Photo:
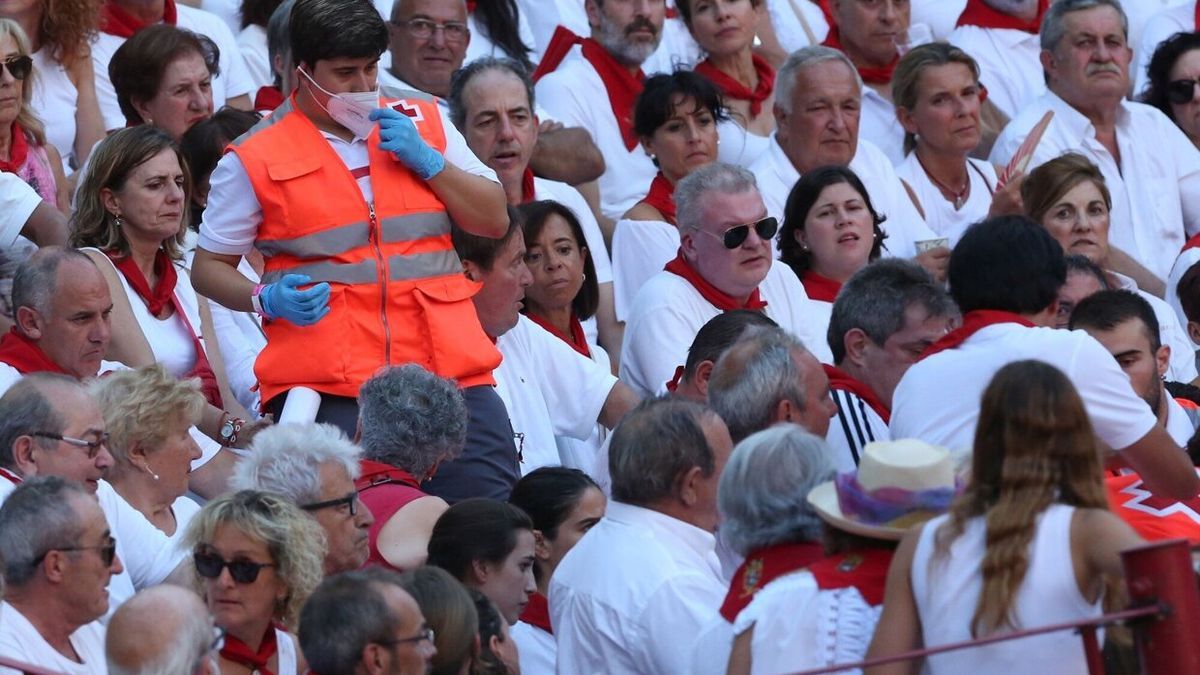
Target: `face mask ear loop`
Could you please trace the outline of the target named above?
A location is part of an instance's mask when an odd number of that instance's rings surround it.
[[[309,84],[310,90],[310,95],[320,108],[328,114],[332,115],[327,105],[321,102],[312,90],[312,86],[324,93],[327,97],[331,98],[335,95],[326,90],[314,80],[312,76],[307,73],[301,66],[297,65],[296,70],[306,79]]]

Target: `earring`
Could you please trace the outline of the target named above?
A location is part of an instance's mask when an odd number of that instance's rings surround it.
[[[586,273],[585,271],[584,273],[582,273],[581,277],[583,281],[586,281],[587,278]]]
[[[144,470],[152,476],[153,480],[157,481],[160,479],[159,475],[153,472],[149,467],[147,462],[143,467]]]
[[[113,214],[115,226],[119,228],[124,226],[124,222],[121,216],[117,214]]]

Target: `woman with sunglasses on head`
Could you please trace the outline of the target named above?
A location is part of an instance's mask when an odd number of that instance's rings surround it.
[[[280,675],[299,675],[307,670],[293,634],[302,604],[322,579],[325,539],[321,526],[296,506],[276,495],[248,490],[226,495],[207,504],[190,522],[184,544],[191,548],[200,592],[219,627],[227,632],[219,661],[221,675],[245,675],[256,672]]]
[[[1141,96],[1142,101],[1159,109],[1181,129],[1196,146],[1200,148],[1200,98],[1195,87],[1200,80],[1200,32],[1180,32],[1162,42],[1155,51],[1148,67],[1148,84]]]

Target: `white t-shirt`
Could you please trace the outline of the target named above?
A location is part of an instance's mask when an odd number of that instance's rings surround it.
[[[48,47],[44,46],[32,54],[35,76],[30,106],[44,125],[47,143],[55,147],[62,158],[65,173],[69,175],[72,171],[71,165],[74,160],[74,147],[77,129],[76,118],[78,103],[78,90],[62,64],[50,56]]]
[[[862,90],[862,102],[859,131],[859,140],[867,140],[881,150],[893,166],[899,165],[904,159],[903,145],[904,137],[904,130],[896,117],[895,106],[893,102],[885,98],[868,85],[864,84]]]
[[[1061,370],[1076,387],[1083,401],[1097,437],[1111,448],[1121,450],[1144,437],[1157,422],[1145,402],[1134,393],[1127,376],[1108,352],[1094,339],[1083,331],[1071,331],[1040,327],[1031,328],[1012,323],[985,326],[956,348],[934,354],[913,365],[902,378],[894,393],[890,430],[893,439],[916,438],[948,449],[960,457],[968,457],[972,450],[982,395],[997,370],[1012,362],[1025,359],[1041,360]]]
[[[1196,0],[1182,0],[1174,2],[1169,6],[1158,10],[1146,20],[1139,35],[1132,75],[1134,80],[1134,97],[1140,96],[1149,83],[1147,71],[1152,57],[1158,46],[1169,37],[1179,32],[1191,32],[1197,30],[1195,18]],[[1138,3],[1122,3],[1126,5],[1134,5]]]
[[[13,246],[30,217],[43,200],[33,189],[15,174],[0,171],[0,249]]]
[[[887,424],[878,413],[859,396],[849,391],[838,389],[831,389],[831,396],[837,408],[837,414],[830,421],[826,437],[826,441],[832,451],[831,458],[838,473],[856,470],[861,458],[863,449],[870,442],[886,442],[891,440],[890,431]]]
[[[678,229],[671,224],[661,221],[638,221],[623,219],[617,221],[612,241],[613,276],[615,313],[618,321],[627,321],[638,293],[647,281],[661,271],[677,255],[680,245]]]
[[[218,110],[230,99],[246,94],[253,97],[256,89],[248,74],[233,32],[221,18],[209,12],[177,3],[177,27],[188,30],[213,40],[220,52],[219,66],[220,72],[212,81],[213,110]],[[125,42],[124,38],[100,32],[91,46],[91,54],[95,76],[95,87],[106,130],[123,129],[128,123],[120,108],[108,70],[113,54]]]
[[[523,621],[519,621],[510,628],[510,635],[517,646],[521,675],[555,675],[556,665],[556,644],[554,635]]]
[[[690,672],[691,654],[689,648],[702,627],[715,617],[727,589],[715,551],[714,534],[656,511],[614,501],[608,505],[605,517],[568,552],[550,580],[549,599],[551,622],[555,632],[559,675],[610,673],[672,674]]]
[[[1196,431],[1196,427],[1193,424],[1191,418],[1174,397],[1165,392],[1163,393],[1167,407],[1167,417],[1165,425],[1166,430],[1173,440],[1182,447],[1186,447],[1187,442]]]
[[[220,18],[233,34],[237,34],[241,28],[241,0],[201,0],[200,4],[202,10],[210,13]]]
[[[1048,109],[1056,112],[1033,156],[1029,170],[1068,151],[1080,152],[1100,168],[1112,197],[1110,238],[1113,244],[1133,257],[1161,279],[1165,279],[1186,238],[1200,232],[1200,153],[1179,128],[1156,108],[1122,100],[1116,114],[1116,134],[1121,164],[1096,139],[1094,126],[1086,117],[1052,92],[1048,92],[1014,118],[998,137],[989,158],[996,165],[1005,166],[1034,126]]]
[[[970,182],[970,194],[960,210],[955,210],[953,203],[946,199],[921,166],[916,153],[912,151],[896,169],[897,174],[915,193],[923,210],[926,224],[939,235],[948,238],[953,248],[969,226],[986,218],[991,205],[997,180],[995,169],[989,162],[968,158],[967,172]]]
[[[54,671],[70,675],[103,675],[108,672],[105,654],[105,626],[95,621],[80,627],[68,638],[81,661],[77,662],[62,655],[49,644],[23,614],[7,602],[0,602],[0,655]],[[18,675],[19,671],[0,667],[0,673]]]
[[[700,328],[721,311],[702,296],[689,281],[671,272],[661,271],[646,282],[637,296],[627,322],[620,367],[621,379],[643,397],[662,393],[677,367],[684,364],[688,350]],[[792,334],[820,361],[827,362],[832,358],[825,337],[814,324],[818,314],[792,270],[782,263],[775,260],[759,288],[761,298],[767,302],[766,315]]]
[[[522,474],[544,466],[563,465],[554,436],[567,436],[581,440],[589,439],[605,402],[616,381],[610,370],[581,355],[564,342],[521,314],[515,327],[497,339],[496,345],[504,358],[495,370],[496,390],[507,408],[514,433],[525,435],[520,444]]]
[[[237,33],[237,43],[247,70],[247,75],[256,88],[272,85],[274,81],[274,75],[269,56],[267,33],[263,27],[252,24]]]
[[[185,496],[178,498],[173,505],[179,526],[172,537],[157,528],[140,512],[131,505],[106,481],[101,481],[96,494],[113,536],[118,541],[118,554],[121,558],[133,590],[139,590],[160,584],[175,570],[189,552],[185,552],[174,544],[182,539],[182,530],[186,528],[186,523],[199,509],[198,505]],[[114,597],[110,603],[109,614],[128,597]]]
[[[976,60],[980,70],[980,82],[988,88],[988,100],[1011,119],[1045,92],[1046,88],[1040,58],[1040,39],[1038,35],[1015,29],[987,28],[976,26],[963,26],[955,28],[947,40],[969,54]]]

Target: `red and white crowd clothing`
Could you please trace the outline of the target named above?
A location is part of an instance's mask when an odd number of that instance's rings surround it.
[[[915,242],[939,237],[926,224],[914,205],[891,163],[879,148],[860,137],[857,144],[857,152],[848,167],[860,178],[868,191],[876,211],[887,216],[887,221],[881,226],[888,236],[884,243],[886,255],[903,258],[911,258],[917,255]],[[800,176],[773,134],[769,150],[750,167],[769,214],[783,221],[787,197]]]
[[[540,593],[533,593],[518,622],[511,627],[510,634],[518,648],[519,663],[522,675],[556,675],[557,647],[550,620],[548,599]]]
[[[515,327],[497,339],[496,344],[504,358],[500,366],[495,369],[496,390],[508,411],[520,454],[522,475],[542,466],[556,466],[568,463],[560,456],[555,436],[564,436],[583,441],[591,436],[607,397],[617,382],[610,369],[579,353],[564,341],[522,315]],[[591,461],[576,467],[586,471],[592,468]]]
[[[1186,327],[1188,319],[1183,310],[1178,293],[1178,285],[1182,278],[1191,267],[1200,262],[1200,235],[1190,238],[1174,262],[1167,277],[1166,286],[1165,300],[1174,310],[1181,325]],[[1200,345],[1193,344],[1195,348],[1200,348]]]
[[[852,471],[857,468],[863,449],[868,443],[890,441],[891,437],[889,428],[890,412],[866,385],[854,379],[842,370],[830,365],[823,365],[830,381],[831,396],[837,408],[837,414],[831,421],[825,438],[832,451],[831,459],[838,472]]]
[[[551,578],[549,594],[550,614],[556,640],[558,673],[691,673],[691,645],[721,603],[727,588],[715,550],[716,537],[710,532],[654,510],[611,501],[603,519],[567,553]]]
[[[1200,544],[1200,499],[1195,498],[1184,501],[1175,501],[1155,495],[1145,488],[1141,477],[1135,473],[1105,476],[1105,486],[1110,510],[1124,520],[1141,536],[1148,541],[1159,541],[1168,539],[1187,538],[1193,546]]]
[[[961,208],[955,209],[953,202],[945,198],[942,192],[925,171],[914,150],[896,168],[896,172],[902,181],[911,188],[919,203],[928,227],[939,236],[948,238],[950,247],[954,246],[969,226],[986,218],[990,209],[997,180],[995,169],[989,162],[970,158],[966,160],[970,188],[966,199]]]
[[[621,379],[643,397],[664,392],[677,367],[684,364],[688,350],[698,331],[710,319],[726,310],[737,308],[736,304],[718,306],[690,280],[673,272],[662,271],[647,281],[637,296],[627,322],[620,365]],[[761,298],[757,303],[747,303],[746,308],[761,308],[768,316],[801,341],[818,360],[829,361],[831,357],[824,335],[815,328],[813,303],[807,297],[803,287],[789,267],[775,260],[756,292]]]
[[[1108,277],[1116,281],[1120,289],[1135,292],[1150,304],[1158,320],[1161,344],[1169,346],[1171,351],[1166,379],[1177,382],[1190,383],[1200,375],[1196,366],[1196,349],[1185,329],[1186,321],[1181,324],[1174,309],[1163,299],[1141,290],[1132,278],[1107,270]]]
[[[71,175],[75,162],[75,146],[77,127],[78,90],[62,64],[51,56],[51,47],[45,46],[31,54],[34,64],[33,90],[29,105],[43,123],[45,132],[46,142],[57,149],[62,159],[65,175]]]
[[[1200,153],[1180,129],[1156,108],[1122,99],[1116,114],[1116,136],[1121,159],[1120,164],[1095,137],[1095,128],[1086,117],[1052,92],[1048,92],[1017,115],[1001,133],[992,149],[989,160],[997,165],[1006,166],[1017,149],[1047,110],[1053,110],[1055,114],[1033,155],[1029,170],[1066,152],[1080,152],[1100,168],[1112,197],[1110,239],[1113,245],[1128,253],[1160,278],[1165,279],[1177,255],[1187,238],[1200,232]]]
[[[964,319],[964,328],[956,329],[941,340],[952,341],[966,333],[967,337],[959,345],[927,356],[907,370],[894,392],[890,428],[892,438],[916,438],[948,449],[960,457],[970,456],[983,392],[994,375],[1003,365],[1023,359],[1037,359],[1057,367],[1073,382],[1083,401],[1097,437],[1112,449],[1123,450],[1146,435],[1158,422],[1146,403],[1134,393],[1127,376],[1112,357],[1094,338],[1082,331],[1065,331],[1019,323],[1020,316],[999,312],[968,312]]]
[[[1134,94],[1139,97],[1149,83],[1147,71],[1153,53],[1162,42],[1176,33],[1197,31],[1200,27],[1197,14],[1198,9],[1196,0],[1183,0],[1159,9],[1146,20],[1139,35],[1132,75],[1134,82]],[[1129,7],[1139,3],[1122,3],[1128,12]]]
[[[219,49],[219,74],[212,78],[213,110],[219,110],[228,100],[245,94],[253,97],[257,88],[251,80],[244,64],[237,41],[229,27],[217,15],[171,0],[166,0],[164,21],[211,39]],[[108,33],[103,28],[91,44],[91,55],[95,79],[95,87],[105,128],[111,130],[126,128],[127,122],[120,108],[108,71],[109,63],[116,50],[140,27],[137,20],[113,5],[110,0],[105,9],[123,13],[127,20],[121,23],[108,22]],[[106,25],[102,18],[102,26]]]
[[[94,675],[108,672],[105,651],[106,627],[97,620],[78,628],[69,638],[72,647],[81,660],[77,662],[65,657],[46,641],[31,622],[8,602],[0,602],[0,655],[68,675]],[[20,671],[0,667],[0,675],[20,675]]]
[[[813,0],[766,0],[766,8],[777,39],[785,51],[789,54],[800,48],[820,44],[827,36],[830,26],[829,19],[818,3]]]
[[[883,96],[865,83],[862,90],[862,102],[859,131],[860,139],[868,140],[882,151],[893,166],[899,165],[904,159],[904,131],[897,118],[894,103]]]
[[[251,24],[240,30],[237,34],[236,40],[249,78],[256,89],[272,85],[275,79],[269,58],[266,29],[255,24]]]
[[[219,303],[209,302],[213,331],[220,349],[226,377],[231,391],[237,400],[249,411],[256,412],[260,406],[260,397],[257,390],[257,378],[254,372],[254,364],[259,354],[266,345],[266,338],[262,328],[261,318],[255,313],[230,310]],[[243,258],[236,267],[242,275],[256,283],[261,280],[247,259]],[[186,267],[190,270],[194,252],[194,248],[185,254]]]
[[[0,171],[0,250],[12,247],[34,211],[43,201],[39,194],[14,174]]]
[[[160,530],[116,492],[108,482],[100,480],[96,495],[113,536],[117,541],[117,552],[125,569],[118,575],[114,575],[109,587],[110,601],[108,616],[136,591],[163,583],[191,552],[182,546],[187,524],[200,509],[199,505],[186,496],[179,497],[172,505],[177,524],[175,533],[169,536]]]
[[[472,11],[468,16],[467,24],[470,31],[470,38],[463,63],[464,66],[481,57],[505,57],[509,55],[494,42]],[[527,19],[526,13],[518,8],[518,35],[522,43],[533,50],[535,46],[534,35]],[[468,3],[470,7],[475,3]],[[386,21],[391,17],[385,17]]]
[[[1039,32],[1041,17],[1048,5],[1048,0],[1042,0],[1038,16],[1032,20],[1025,21],[994,9],[984,0],[969,0],[957,21],[957,25],[949,35],[948,41],[973,57],[979,66],[981,83],[987,88],[989,100],[1010,119],[1016,117],[1024,108],[1045,92],[1046,88],[1040,57],[1041,50]]]
[[[220,657],[246,667],[253,673],[272,674],[267,667],[272,657],[276,658],[277,668],[272,675],[300,675],[304,672],[299,669],[298,647],[296,638],[276,624],[270,624],[257,652],[234,636],[227,633],[224,637],[224,644],[220,651]]]
[[[621,219],[617,222],[612,241],[612,257],[615,313],[618,321],[628,321],[637,295],[646,282],[662,270],[664,266],[674,258],[680,246],[679,231],[675,225],[665,222]]]

